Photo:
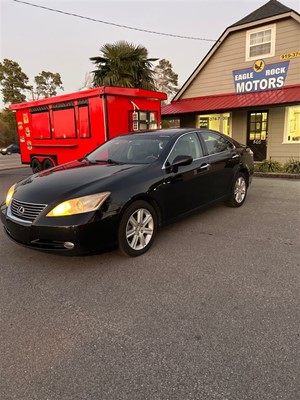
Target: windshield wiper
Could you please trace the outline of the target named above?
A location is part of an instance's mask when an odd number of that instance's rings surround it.
[[[91,160],[87,157],[84,157],[79,160],[81,162],[86,162],[90,164],[94,164],[97,162],[95,160]]]
[[[122,163],[112,159],[109,158],[107,159],[94,160],[95,163],[104,163],[113,164],[117,165],[122,164]]]

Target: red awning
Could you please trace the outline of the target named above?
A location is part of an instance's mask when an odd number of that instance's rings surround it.
[[[258,106],[281,105],[300,103],[300,85],[290,85],[292,86],[287,86],[281,89],[261,92],[255,92],[244,94],[239,94],[233,93],[220,95],[204,96],[174,101],[172,103],[162,107],[162,116],[172,115],[176,115],[190,113],[212,111],[219,111],[228,110]]]

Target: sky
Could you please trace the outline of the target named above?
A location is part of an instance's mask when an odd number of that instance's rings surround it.
[[[83,0],[79,1],[71,0],[26,0],[27,3],[11,0],[0,0],[0,63],[6,58],[17,62],[29,79],[29,83],[33,84],[35,76],[44,70],[60,74],[63,83],[64,93],[75,92],[84,86],[86,74],[92,71],[94,66],[88,58],[101,55],[100,48],[107,43],[115,43],[121,40],[146,47],[149,58],[167,59],[172,65],[174,71],[178,76],[179,86],[182,86],[222,34],[230,26],[266,3],[267,0],[140,0],[133,1],[123,0]],[[282,0],[281,3],[299,12],[300,0]],[[41,7],[52,8],[61,12],[54,12]],[[0,108],[3,108],[2,95],[0,95]],[[82,18],[61,13],[63,12],[81,16]],[[198,39],[190,39],[175,36],[193,37]],[[149,33],[143,31],[153,31],[158,33]],[[36,7],[28,4],[29,3],[40,6]]]

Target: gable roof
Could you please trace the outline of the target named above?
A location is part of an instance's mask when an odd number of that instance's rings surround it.
[[[288,12],[295,11],[292,9],[287,7],[278,1],[276,0],[270,0],[270,1],[245,17],[234,24],[230,26],[232,26],[232,27],[241,25],[261,20],[262,19],[268,18],[283,14]]]
[[[247,27],[252,26],[263,24],[263,20],[270,22],[270,19],[279,19],[289,17],[293,18],[299,21],[300,14],[292,9],[285,6],[276,0],[270,0],[270,1],[247,16],[241,20],[227,28],[199,64],[179,90],[174,97],[172,101],[177,101],[189,86],[205,65],[225,40],[230,33],[244,29]]]

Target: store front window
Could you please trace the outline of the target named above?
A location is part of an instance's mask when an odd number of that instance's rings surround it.
[[[229,136],[231,135],[231,113],[224,113],[222,114],[216,114],[198,115],[196,121],[196,126],[200,128],[201,129],[210,129],[218,131],[223,133]]]
[[[287,107],[286,110],[286,127],[285,138],[284,142],[287,143],[299,143],[300,145],[300,105],[296,105],[298,106]]]
[[[149,130],[157,129],[158,127],[158,118],[157,111],[145,111],[140,110],[136,111],[130,111],[129,116],[130,114],[129,121],[130,124],[129,129],[130,131]]]

